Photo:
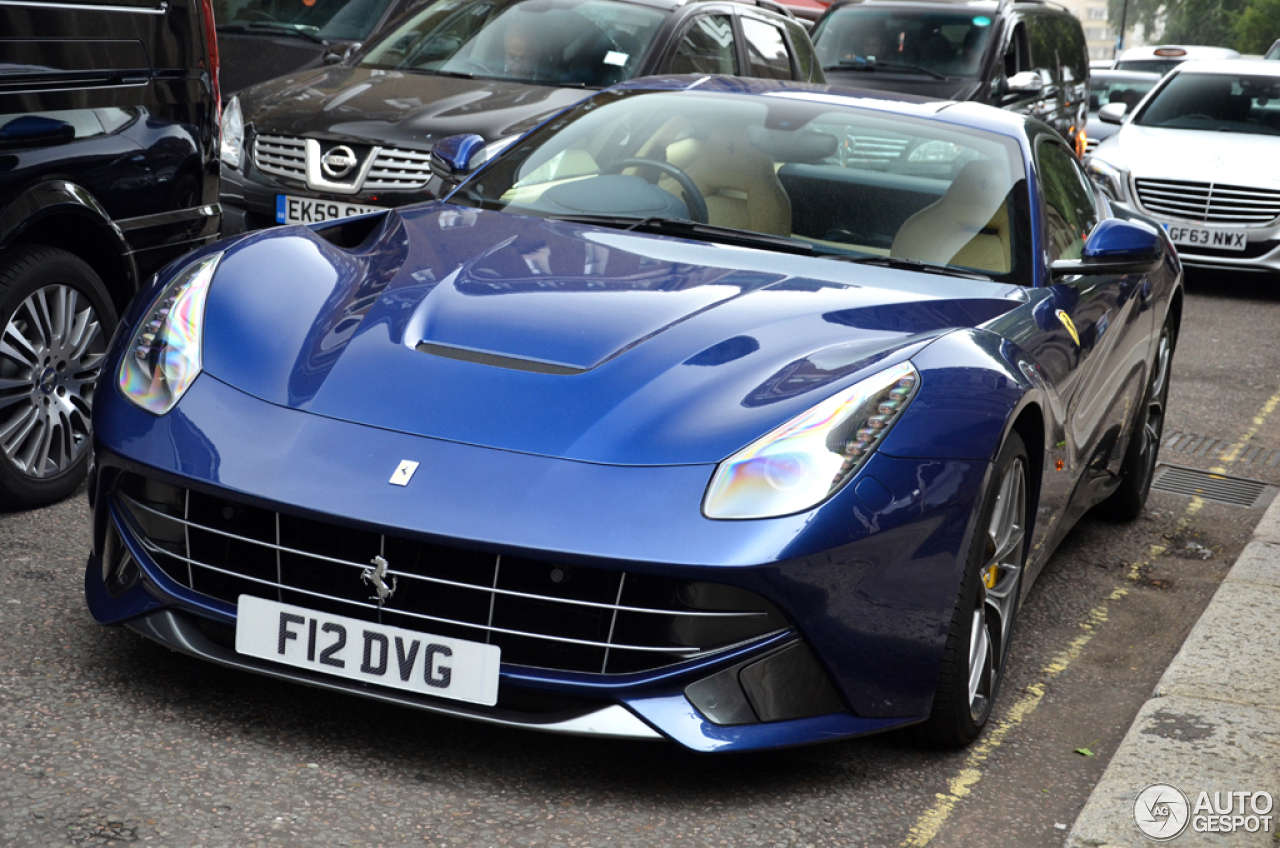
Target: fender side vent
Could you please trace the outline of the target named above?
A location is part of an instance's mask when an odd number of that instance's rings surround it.
[[[587,369],[547,362],[506,356],[425,342],[419,342],[415,349],[421,352],[450,359],[503,368],[550,375],[574,375],[584,373]]]

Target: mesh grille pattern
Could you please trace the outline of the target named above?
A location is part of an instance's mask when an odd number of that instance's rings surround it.
[[[233,604],[243,593],[322,611],[450,637],[493,643],[502,648],[504,663],[558,670],[597,673],[623,673],[650,670],[720,651],[788,628],[786,620],[760,596],[737,587],[578,566],[467,550],[348,528],[254,507],[132,475],[122,475],[112,496],[130,531],[161,570],[175,581],[202,594]],[[380,610],[361,574],[378,555],[387,561],[397,589]]]

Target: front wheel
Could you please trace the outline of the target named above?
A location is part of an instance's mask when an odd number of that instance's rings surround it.
[[[86,474],[91,438],[91,413],[96,383],[117,318],[104,285],[92,268],[72,253],[50,247],[24,246],[6,252],[0,260],[0,504],[29,508],[57,501],[74,491]]]
[[[932,711],[923,728],[927,740],[948,747],[963,747],[978,737],[989,718],[1009,656],[1009,642],[1015,620],[1027,554],[1028,500],[1028,454],[1018,433],[1011,433],[1001,450],[993,474],[983,498],[977,526],[948,635]]]

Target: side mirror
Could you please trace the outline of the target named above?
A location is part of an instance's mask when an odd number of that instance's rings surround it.
[[[431,152],[431,166],[432,174],[451,186],[459,183],[486,161],[486,142],[482,136],[475,134],[461,134],[443,138],[435,144]]]
[[[1011,93],[1038,93],[1044,89],[1044,81],[1040,74],[1034,71],[1023,71],[1008,78],[1006,84],[1006,90]]]
[[[1128,104],[1123,102],[1110,102],[1100,107],[1098,111],[1098,117],[1102,122],[1112,124],[1123,124],[1125,116],[1128,110]]]
[[[331,49],[323,55],[323,61],[325,65],[345,64],[362,46],[362,42],[353,42],[345,47],[340,54]]]
[[[1088,275],[1144,273],[1157,270],[1164,259],[1165,243],[1160,233],[1142,223],[1113,218],[1100,222],[1089,235],[1080,260],[1059,260],[1052,263],[1051,270],[1054,275]]]

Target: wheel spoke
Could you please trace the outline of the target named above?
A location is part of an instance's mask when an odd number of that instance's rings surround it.
[[[0,339],[0,355],[8,358],[29,369],[35,369],[39,365],[40,354],[23,335],[19,333],[15,324],[11,321],[5,332],[4,337]]]
[[[971,709],[975,706],[983,681],[989,670],[990,641],[981,604],[974,613],[971,629],[969,660],[969,669],[968,692]]]

